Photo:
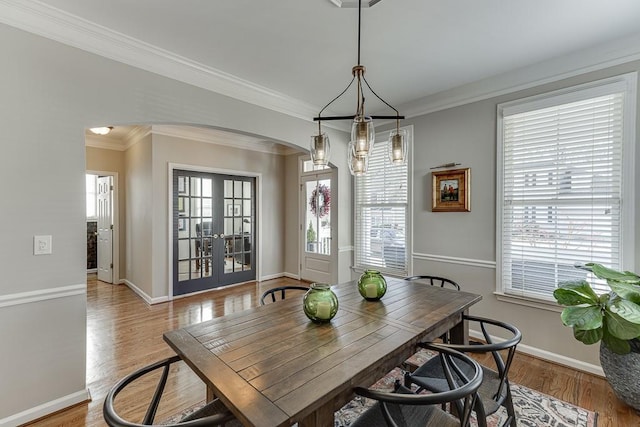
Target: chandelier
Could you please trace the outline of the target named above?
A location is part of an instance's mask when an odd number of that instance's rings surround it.
[[[375,134],[373,122],[374,119],[396,119],[396,127],[390,132],[388,152],[390,162],[395,165],[405,164],[407,152],[407,135],[405,130],[399,128],[400,119],[404,119],[394,107],[377,95],[365,78],[366,69],[360,62],[361,19],[362,5],[362,0],[358,1],[358,25],[357,64],[352,69],[353,77],[348,86],[337,96],[324,106],[313,120],[318,122],[318,134],[311,136],[310,152],[314,165],[325,166],[329,163],[330,143],[328,135],[322,131],[321,121],[344,120],[352,120],[351,138],[348,147],[348,163],[351,174],[357,176],[364,175],[367,171],[369,159],[373,150]],[[357,106],[355,115],[345,116],[321,116],[326,108],[348,91],[354,82],[356,82],[357,94]],[[365,112],[365,99],[363,87],[363,82],[371,93],[379,100],[395,112],[395,115],[373,115],[367,116]]]

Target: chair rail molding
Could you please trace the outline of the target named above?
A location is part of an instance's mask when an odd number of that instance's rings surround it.
[[[469,266],[487,268],[492,269],[496,269],[496,261],[473,259],[448,256],[443,255],[420,253],[415,252],[410,256],[414,259],[429,261],[449,263]]]
[[[79,295],[86,295],[87,289],[86,283],[61,287],[44,289],[17,293],[5,295],[0,295],[0,308],[43,301]]]

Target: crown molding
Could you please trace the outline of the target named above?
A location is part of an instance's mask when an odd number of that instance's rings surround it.
[[[20,0],[0,0],[0,22],[95,54],[255,105],[308,121],[317,114],[318,107],[189,59],[109,29],[35,0],[27,2]],[[502,95],[640,59],[640,34],[602,45],[447,90],[398,106],[407,119],[450,108]],[[334,122],[324,122],[323,126],[345,131],[346,127]],[[339,7],[346,7],[354,0],[329,0]],[[372,6],[377,0],[370,0]]]
[[[35,0],[27,2],[20,0],[0,0],[0,22],[68,45],[148,71],[262,107],[308,121],[317,113],[318,107],[211,67],[141,41]]]
[[[127,149],[126,144],[123,140],[116,138],[112,138],[105,136],[96,136],[85,134],[85,146],[90,147],[102,149],[106,149],[118,151],[124,151]]]
[[[238,134],[198,127],[173,126],[169,125],[154,125],[150,128],[152,134],[184,139],[240,149],[272,154],[283,155],[298,153],[301,151],[275,142],[246,135]]]
[[[398,106],[407,118],[415,117],[515,92],[619,65],[640,59],[640,33],[633,36],[597,46],[547,61],[532,65],[447,90]]]
[[[340,8],[358,8],[359,4],[358,0],[328,0],[336,6]],[[365,0],[361,3],[363,8],[369,8],[383,0]]]

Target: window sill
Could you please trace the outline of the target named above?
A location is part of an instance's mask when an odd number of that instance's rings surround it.
[[[564,308],[556,303],[557,302],[542,299],[538,299],[530,297],[517,296],[509,294],[498,292],[494,292],[494,294],[499,301],[545,310],[555,312],[561,312]]]

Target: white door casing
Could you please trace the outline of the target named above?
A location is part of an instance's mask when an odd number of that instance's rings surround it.
[[[300,214],[301,221],[300,226],[300,278],[314,282],[331,283],[334,275],[333,268],[337,255],[333,249],[332,241],[334,232],[331,223],[331,204],[325,202],[324,197],[330,198],[332,183],[332,173],[331,169],[312,174],[306,174],[301,177],[300,194],[301,199]],[[313,207],[311,207],[311,200],[314,196],[316,200]],[[322,211],[326,203],[327,210]],[[310,236],[313,241],[308,241]]]
[[[98,177],[97,186],[97,211],[98,219],[97,223],[98,233],[97,251],[98,257],[98,280],[108,283],[113,283],[113,235],[112,200],[113,187],[111,176]]]

